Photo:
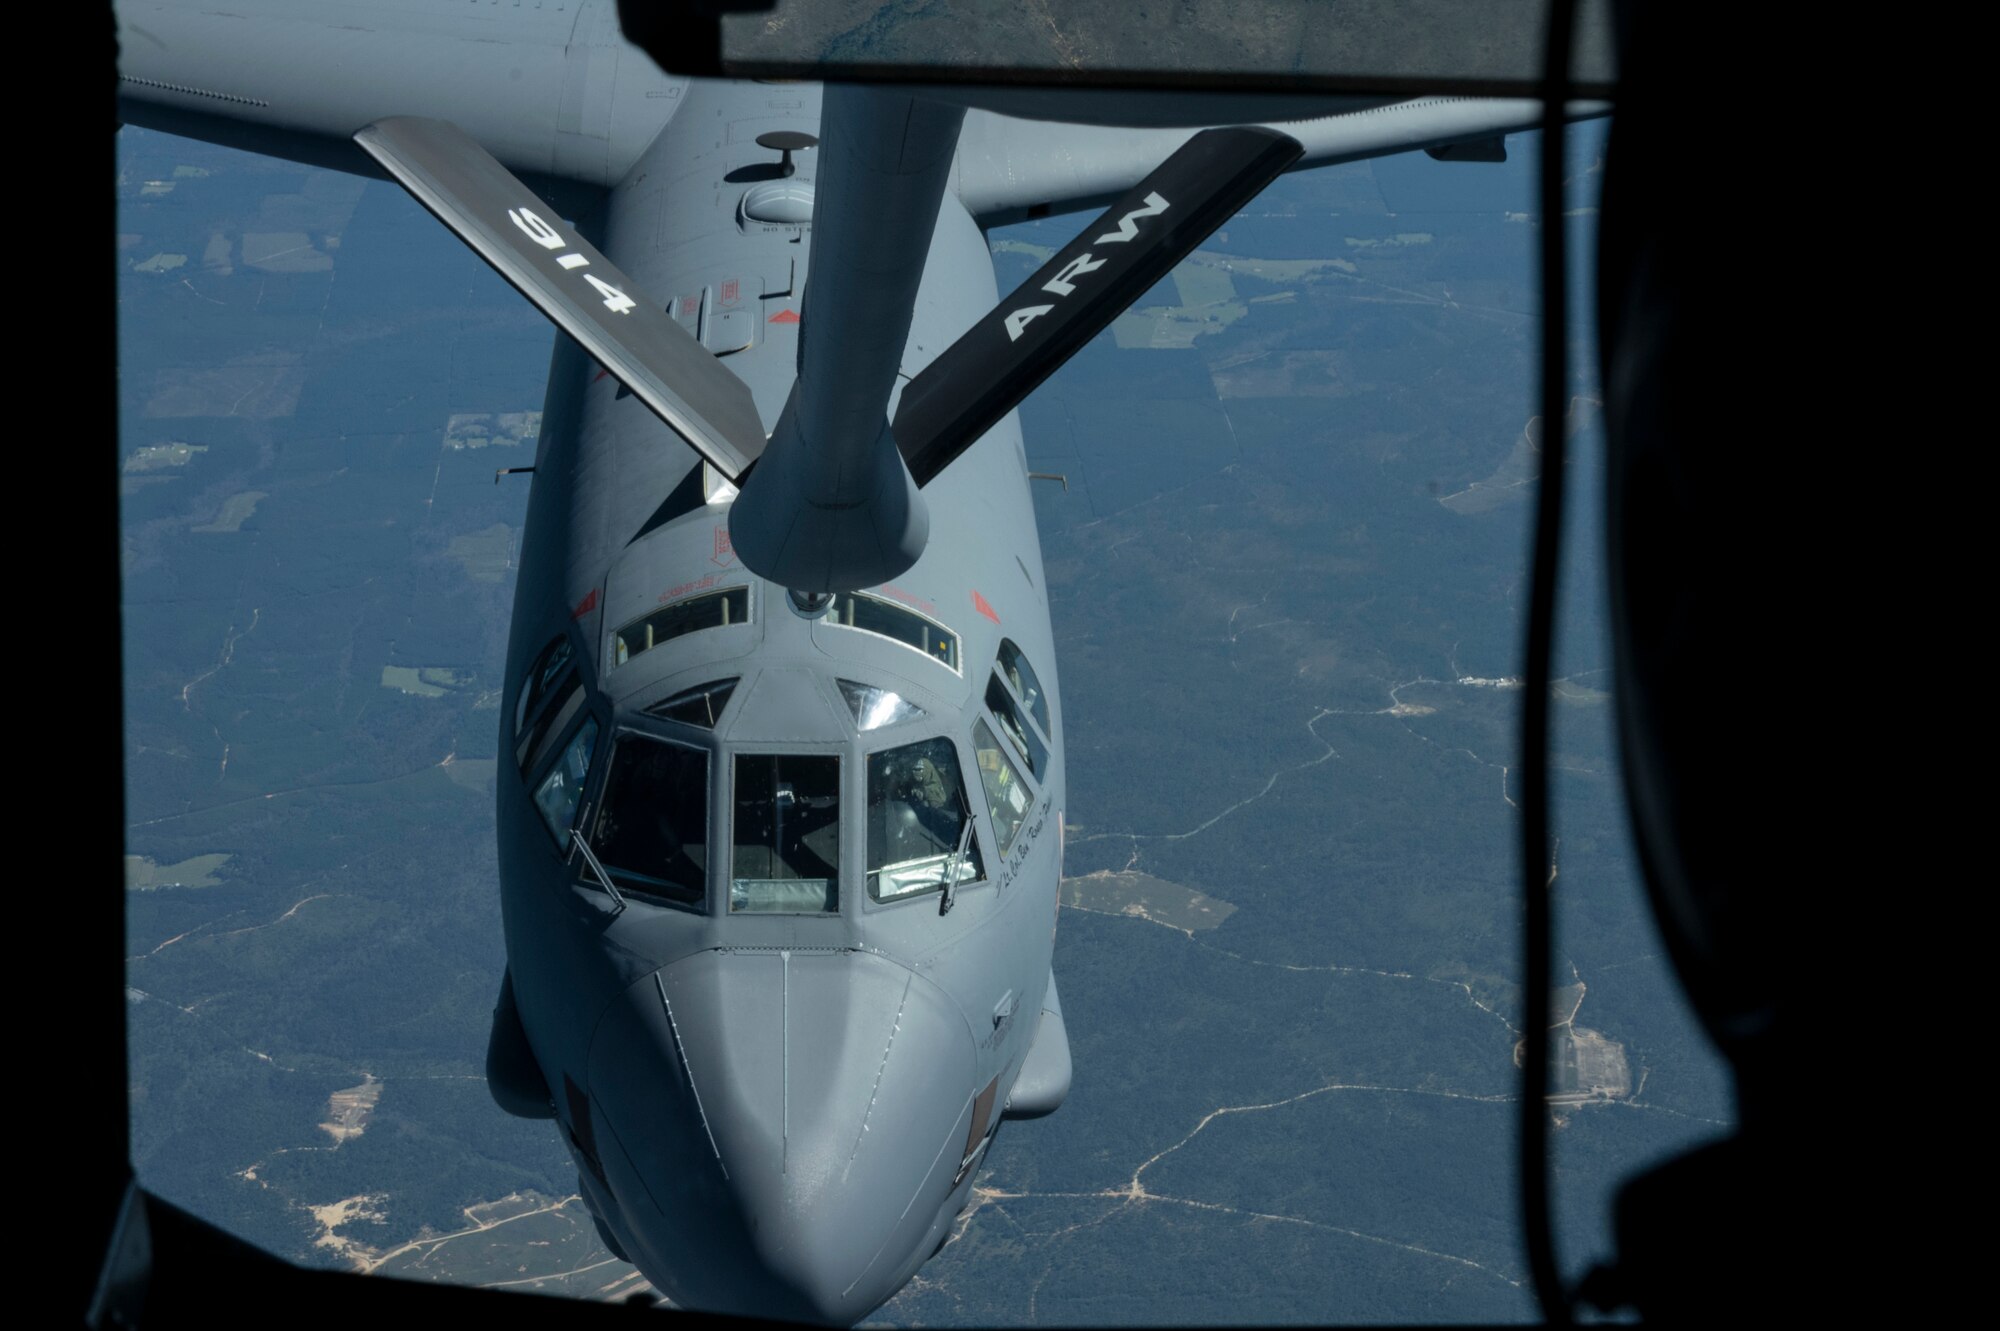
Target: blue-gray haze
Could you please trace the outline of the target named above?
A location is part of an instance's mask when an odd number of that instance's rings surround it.
[[[1510,779],[1533,452],[1521,442],[1535,400],[1534,135],[1501,167],[1406,157],[1285,177],[1021,409],[1032,466],[1069,477],[1036,491],[1066,698],[1072,794],[1057,962],[1076,1062],[1075,1090],[1059,1114],[1002,1132],[961,1233],[876,1320],[893,1323],[1480,1320],[1530,1317],[1511,1170],[1514,1034],[1521,1023]],[[127,128],[119,144],[120,390],[126,667],[132,1123],[139,1174],[156,1191],[291,1259],[617,1298],[640,1283],[596,1243],[553,1126],[503,1117],[480,1081],[487,1020],[502,965],[490,802],[501,658],[529,477],[492,478],[530,461],[553,333],[543,319],[397,189]],[[1564,1251],[1575,1269],[1602,1254],[1616,1180],[1728,1120],[1727,1084],[1686,1014],[1641,900],[1613,761],[1598,531],[1599,444],[1588,341],[1575,355],[1575,506],[1557,674],[1559,1018],[1583,1078],[1554,1135]],[[1003,290],[1078,225],[1060,218],[995,232]],[[1573,235],[1590,238],[1602,125],[1572,132]]]

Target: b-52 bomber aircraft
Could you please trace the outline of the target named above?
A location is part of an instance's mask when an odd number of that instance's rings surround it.
[[[121,115],[139,125],[397,181],[560,327],[535,463],[505,672],[496,817],[507,957],[488,1054],[489,1086],[503,1110],[559,1125],[604,1242],[678,1305],[847,1325],[890,1299],[943,1244],[1001,1123],[1055,1111],[1072,1083],[1069,1047],[1052,967],[1065,813],[1064,716],[1017,403],[1281,171],[1407,150],[1494,159],[1503,133],[1537,123],[1535,102],[1444,98],[1335,100],[700,82],[668,75],[621,35],[612,0],[239,1],[121,0]],[[984,233],[999,223],[1105,208],[1020,289],[1001,300]]]

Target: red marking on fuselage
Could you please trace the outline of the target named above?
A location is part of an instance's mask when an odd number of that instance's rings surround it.
[[[972,598],[975,609],[981,614],[997,625],[1001,623],[1000,617],[991,605],[976,588],[972,593]]]
[[[593,588],[572,612],[572,619],[580,619],[597,607],[599,597],[597,589]]]
[[[591,382],[594,383],[610,376],[610,372],[606,368],[600,367]]]
[[[660,594],[657,600],[659,604],[667,604],[689,594],[707,589],[715,585],[719,575],[709,574],[699,579],[685,582],[670,588]]]
[[[885,595],[910,606],[929,616],[935,617],[936,609],[933,603],[891,584],[882,584],[879,589]]]
[[[784,309],[769,317],[766,323],[779,324],[796,324],[800,322],[800,317],[798,313],[788,309]]]
[[[710,562],[726,567],[734,562],[733,545],[727,526],[717,526],[714,530],[714,551]]]

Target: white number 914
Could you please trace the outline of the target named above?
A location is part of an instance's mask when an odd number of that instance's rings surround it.
[[[519,229],[542,248],[553,251],[568,248],[568,243],[552,226],[533,211],[523,208],[509,210],[508,216]],[[586,271],[581,275],[603,298],[604,305],[615,313],[625,313],[636,307],[637,302],[613,285]],[[588,269],[589,261],[579,252],[573,251],[559,255],[556,262],[565,270]]]

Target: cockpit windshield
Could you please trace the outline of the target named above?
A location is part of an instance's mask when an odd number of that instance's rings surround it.
[[[1033,800],[1033,794],[987,724],[982,720],[974,724],[975,755],[986,797],[995,835],[998,841],[997,852],[1004,856],[1020,826],[1025,821]]]
[[[1048,705],[1038,677],[1020,648],[1010,639],[1003,639],[998,650],[998,670],[1029,710],[1045,736],[1053,734]]]
[[[818,913],[838,910],[839,820],[839,760],[837,756],[743,755],[735,757],[733,856],[729,909],[735,913]]]
[[[890,901],[941,889],[948,880],[960,885],[984,877],[976,835],[964,838],[969,810],[954,744],[948,738],[938,737],[872,754],[868,760],[867,828],[869,893],[876,901]]]
[[[547,757],[547,746],[564,732],[584,703],[584,693],[572,666],[574,654],[570,639],[564,635],[551,642],[527,674],[521,686],[516,705],[516,760],[524,774],[540,766]]]
[[[1004,731],[1033,774],[1039,778],[1046,777],[1048,769],[1048,752],[1039,734],[1026,720],[1018,704],[997,673],[989,677],[986,701]]]
[[[705,894],[707,863],[708,755],[705,751],[627,733],[618,738],[590,843],[620,888],[681,901],[700,901]]]
[[[522,685],[517,702],[516,719],[516,733],[525,729],[529,721],[573,659],[573,645],[566,635],[552,641],[529,671]]]
[[[837,685],[853,716],[858,730],[864,732],[896,725],[924,717],[926,713],[923,708],[892,691],[843,679],[837,681]]]
[[[564,851],[568,850],[572,823],[589,770],[598,732],[597,720],[588,717],[563,752],[561,759],[545,776],[534,792],[534,800],[550,831]]]
[[[696,686],[646,708],[648,714],[662,719],[713,730],[739,679],[730,678]]]

